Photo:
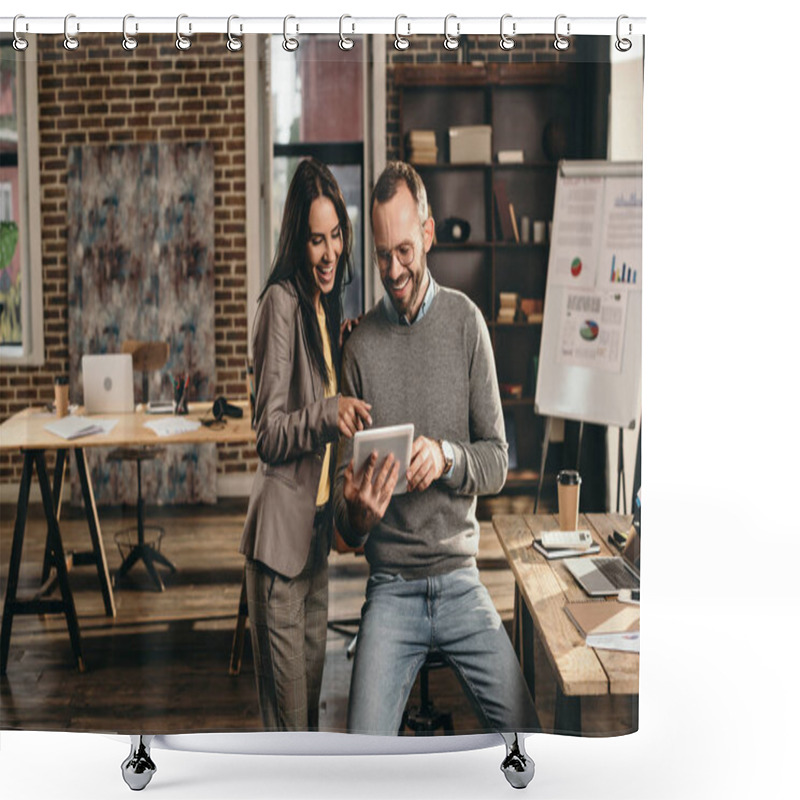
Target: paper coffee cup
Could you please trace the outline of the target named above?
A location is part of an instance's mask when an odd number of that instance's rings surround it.
[[[559,530],[572,531],[578,529],[579,497],[581,478],[577,470],[563,470],[558,473],[557,479],[558,495]]]
[[[68,381],[66,377],[58,377],[55,379],[54,394],[54,400],[56,415],[59,418],[63,418],[68,414],[69,398],[69,392]]]

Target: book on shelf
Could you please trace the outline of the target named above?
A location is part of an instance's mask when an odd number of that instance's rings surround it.
[[[514,208],[513,203],[509,203],[509,213],[511,221],[512,228],[514,240],[516,243],[520,243],[520,238],[519,231]]]
[[[519,295],[515,292],[499,292],[499,299],[500,303],[497,316],[497,321],[503,323],[513,323],[517,317],[519,306]]]
[[[528,323],[541,323],[543,320],[543,300],[539,298],[522,298],[520,301],[520,311]]]
[[[412,163],[421,164],[437,164],[438,150],[419,149],[415,148],[410,151],[409,158]]]
[[[494,191],[496,211],[500,236],[502,241],[514,241],[514,227],[512,224],[506,185],[505,181],[501,180],[496,180],[494,184]]]
[[[500,308],[512,308],[516,310],[519,304],[519,294],[516,292],[499,292]]]
[[[408,131],[407,135],[407,139],[411,144],[426,145],[430,145],[435,147],[436,143],[435,131],[428,129],[413,129]]]
[[[516,309],[510,308],[499,308],[497,316],[497,322],[507,324],[514,323],[516,319],[517,313]]]
[[[423,164],[436,164],[438,157],[438,148],[436,144],[435,132],[432,130],[410,130],[406,137],[407,148],[409,153],[409,159],[412,163]]]
[[[638,604],[622,603],[617,600],[593,601],[572,602],[565,605],[565,611],[586,641],[586,645],[600,649],[620,650],[631,652],[639,652],[640,629],[640,608]]]
[[[510,150],[499,150],[497,153],[497,163],[501,165],[514,164],[520,164],[524,163],[524,151],[520,149],[514,149]]]

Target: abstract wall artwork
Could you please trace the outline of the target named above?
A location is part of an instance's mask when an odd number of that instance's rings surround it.
[[[68,173],[69,377],[72,402],[82,402],[81,356],[85,354],[121,352],[124,340],[167,341],[171,349],[167,366],[149,376],[149,400],[172,399],[172,375],[189,374],[189,401],[214,399],[215,384],[214,291],[214,152],[210,143],[149,143],[126,145],[73,147],[69,153]],[[216,500],[216,449],[212,446],[168,447],[161,458],[143,463],[143,492],[149,503],[212,502]],[[107,450],[87,451],[97,503],[136,503],[136,464],[106,460]],[[142,376],[136,375],[135,400],[142,401]],[[80,497],[77,477],[73,477],[73,497]]]

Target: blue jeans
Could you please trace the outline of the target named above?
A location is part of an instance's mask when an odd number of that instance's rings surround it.
[[[348,732],[371,734],[397,735],[408,698],[417,674],[429,651],[439,651],[453,668],[474,708],[483,730],[508,732],[539,731],[538,716],[509,639],[487,590],[481,582],[477,568],[472,567],[418,580],[406,580],[398,575],[376,573],[369,577],[358,637],[348,708]]]

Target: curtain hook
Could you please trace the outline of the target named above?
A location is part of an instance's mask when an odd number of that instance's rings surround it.
[[[187,18],[188,14],[179,14],[176,20],[176,40],[175,44],[177,49],[184,51],[189,49],[192,41],[181,33],[180,28],[181,20]],[[191,23],[189,23],[189,31],[191,34]]]
[[[288,52],[294,52],[299,46],[299,42],[297,38],[289,36],[287,28],[288,26],[288,21],[296,19],[294,16],[289,15],[284,18],[283,32],[284,40],[282,44],[283,48]]]
[[[20,52],[26,50],[29,44],[27,40],[20,37],[17,31],[17,24],[19,19],[25,19],[24,15],[19,14],[13,17],[13,40],[12,45],[14,49]]]
[[[399,51],[405,51],[410,45],[410,41],[406,38],[402,37],[399,32],[399,21],[402,19],[407,19],[407,15],[398,15],[395,19],[395,39],[394,46]],[[407,23],[408,30],[407,35],[410,35],[410,23]]]
[[[68,24],[70,19],[74,19],[77,15],[73,14],[66,14],[64,22],[64,40],[63,45],[68,51],[72,51],[78,48],[79,44],[78,39],[71,35],[68,30]],[[76,31],[79,31],[79,24],[76,24]]]
[[[138,43],[136,39],[127,33],[127,23],[129,19],[134,19],[134,15],[130,14],[126,14],[123,19],[122,30],[123,35],[122,46],[125,50],[130,51],[134,50],[137,47]],[[134,27],[138,32],[138,22]]]
[[[558,30],[559,20],[568,18],[564,14],[560,14],[555,17],[554,31],[555,35],[554,46],[556,50],[563,51],[567,49],[570,45],[570,42],[559,34]],[[570,35],[570,23],[567,21],[567,35]]]
[[[228,16],[227,29],[227,34],[228,40],[226,44],[227,49],[231,52],[237,52],[243,48],[243,42],[232,34],[231,28],[231,24],[233,20],[239,19],[239,17],[235,15]],[[240,23],[240,35],[242,32],[242,26]]]
[[[621,52],[626,52],[631,49],[632,43],[630,39],[621,37],[620,33],[621,23],[622,20],[628,19],[627,15],[621,15],[617,18],[616,29],[616,37],[615,48]],[[628,26],[628,35],[632,34],[632,27],[629,21]]]
[[[343,24],[345,19],[352,19],[351,15],[345,14],[340,17],[339,24],[339,37],[340,35],[339,47],[344,51],[350,51],[354,46],[354,41],[344,36],[343,29]],[[355,27],[353,23],[352,28],[353,33]]]
[[[504,23],[506,19],[512,18],[512,14],[505,14],[501,17],[500,24],[500,48],[507,51],[514,48],[515,42],[511,37],[504,33]],[[512,21],[512,36],[516,34],[516,23]]]
[[[458,48],[459,44],[460,22],[456,21],[456,36],[452,36],[448,31],[448,23],[450,19],[457,18],[456,14],[448,14],[445,18],[444,26],[445,38],[443,44],[446,50],[452,51]]]

